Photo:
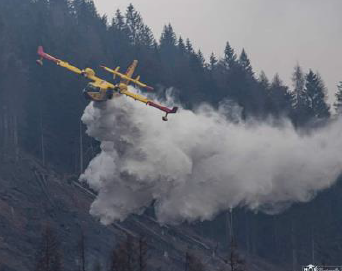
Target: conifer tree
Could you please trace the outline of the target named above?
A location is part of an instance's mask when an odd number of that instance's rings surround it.
[[[193,45],[192,44],[190,40],[190,39],[187,38],[186,41],[186,49],[189,55],[194,53]]]
[[[169,25],[165,25],[162,33],[160,38],[159,49],[161,59],[163,63],[168,63],[168,65],[165,65],[166,77],[166,78],[170,78],[171,74],[173,71],[177,62],[178,49],[177,46],[177,38],[175,33],[170,23]]]
[[[143,25],[139,33],[138,34],[138,44],[143,46],[147,49],[152,49],[154,44],[154,39],[153,34],[151,30],[148,26],[144,25]]]
[[[137,12],[132,4],[130,4],[127,8],[125,16],[126,20],[126,26],[130,40],[131,40],[132,44],[136,44],[138,43],[139,35],[144,27],[143,23],[142,18],[139,13],[140,12]]]
[[[201,68],[205,67],[205,59],[202,52],[200,51],[202,50],[198,50],[197,57],[199,64]]]
[[[167,24],[169,25],[165,25],[163,31],[161,35],[160,41],[160,45],[161,49],[164,47],[175,47],[176,45],[176,35],[171,25],[172,24]]]
[[[42,237],[39,249],[38,249],[36,257],[37,257],[35,271],[62,271],[62,261],[61,254],[59,246],[59,242],[54,231],[49,224],[43,230]]]
[[[229,69],[233,68],[237,61],[237,57],[234,50],[231,46],[229,42],[227,42],[225,47],[224,54],[224,63],[226,68]]]
[[[310,103],[309,99],[308,94],[305,88],[305,76],[301,68],[298,63],[294,68],[293,74],[292,74],[293,96],[293,113],[292,118],[295,125],[299,126],[304,124],[307,123],[310,118],[311,114]]]
[[[311,112],[311,116],[316,118],[319,119],[326,118],[330,117],[330,110],[329,112],[330,107],[327,105],[326,100],[326,89],[324,83],[319,74],[315,74],[311,69],[308,74],[306,76],[306,81],[305,88],[309,101],[309,105]]]
[[[124,30],[126,25],[125,26],[124,18],[120,10],[118,9],[117,9],[114,17],[113,18],[112,23],[112,27],[115,27],[117,30],[122,31]]]
[[[305,84],[305,79],[304,74],[301,67],[297,64],[294,69],[294,71],[292,75],[293,90],[294,96],[294,105],[293,105],[296,110],[300,110],[300,108],[306,104],[305,101],[305,94],[304,90]]]
[[[212,71],[214,70],[216,66],[218,61],[217,58],[216,58],[214,53],[212,52],[210,56],[209,65],[210,70]]]
[[[254,73],[252,69],[252,67],[249,59],[244,49],[243,49],[239,57],[239,61],[238,61],[240,65],[246,73],[248,76],[252,77]]]
[[[274,115],[278,117],[283,116],[289,116],[292,112],[293,95],[292,94],[288,89],[288,87],[284,85],[283,84],[278,74],[277,73],[274,77],[270,87],[271,110]]]
[[[336,97],[336,102],[334,104],[335,109],[337,114],[340,115],[342,114],[342,80],[337,87],[338,87],[338,90],[335,95]]]
[[[182,56],[183,55],[186,53],[186,49],[183,38],[180,36],[178,40],[178,50]]]
[[[258,81],[262,87],[266,90],[268,90],[270,86],[270,83],[264,71],[261,71],[260,75],[259,76]]]

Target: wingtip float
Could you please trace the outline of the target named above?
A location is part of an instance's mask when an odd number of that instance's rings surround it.
[[[119,67],[113,70],[105,66],[100,66],[100,67],[113,74],[113,78],[119,77],[121,79],[119,84],[113,84],[102,79],[96,76],[94,70],[87,68],[82,70],[50,55],[44,52],[43,46],[39,46],[37,53],[40,58],[36,62],[41,66],[43,66],[43,59],[54,62],[58,65],[85,77],[91,81],[83,91],[85,98],[97,102],[101,102],[109,100],[114,97],[114,93],[128,96],[145,104],[156,108],[166,113],[162,118],[163,121],[167,121],[168,114],[173,114],[178,111],[178,107],[174,107],[171,109],[158,104],[151,100],[141,95],[128,91],[128,85],[131,83],[145,89],[152,91],[153,87],[148,86],[140,81],[140,76],[138,76],[134,79],[132,77],[138,63],[135,59],[125,74],[119,72]]]

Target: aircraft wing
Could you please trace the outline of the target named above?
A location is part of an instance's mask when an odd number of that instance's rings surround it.
[[[151,101],[150,100],[143,96],[129,91],[127,90],[121,90],[120,93],[130,97],[134,99],[144,103],[147,104]]]
[[[37,64],[38,62],[41,66],[43,64],[42,59],[46,59],[54,62],[58,65],[68,69],[69,70],[73,72],[78,74],[82,74],[82,70],[78,68],[73,66],[68,63],[58,59],[44,52],[43,47],[39,45],[37,54],[42,58],[39,60],[37,60]]]
[[[43,59],[49,60],[54,62],[59,66],[63,67],[77,74],[82,75],[87,78],[98,83],[105,82],[109,87],[114,88],[115,86],[96,76],[95,77],[95,73],[92,69],[88,68],[84,69],[86,70],[82,70],[74,66],[69,64],[69,63],[56,58],[44,52],[43,48],[44,47],[40,46],[38,48],[38,52],[37,52],[41,59],[37,60],[37,64],[43,65]]]
[[[105,66],[99,66],[101,67],[107,71],[111,73],[115,76],[117,76],[121,78],[121,82],[119,82],[125,84],[123,85],[128,85],[129,83],[130,82],[140,87],[145,88],[149,90],[153,90],[153,87],[151,87],[143,83],[138,79],[140,79],[139,75],[136,79],[132,78],[131,77],[135,69],[138,62],[135,60],[132,65],[128,68],[128,70],[126,74],[123,74],[118,71],[119,69],[119,67],[114,70],[109,68]]]
[[[134,99],[144,103],[150,106],[157,108],[162,111],[168,114],[176,113],[178,109],[177,107],[173,107],[172,109],[162,106],[152,101],[141,95],[134,93],[131,92],[127,90],[123,90],[119,92]]]

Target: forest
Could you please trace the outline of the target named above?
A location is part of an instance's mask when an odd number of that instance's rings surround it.
[[[226,100],[242,108],[242,120],[280,123],[285,119],[290,121],[298,131],[311,132],[335,120],[342,111],[342,80],[336,87],[336,102],[332,105],[327,104],[327,89],[321,76],[316,70],[320,67],[313,67],[306,73],[299,64],[294,63],[291,87],[285,84],[276,72],[273,78],[268,78],[264,72],[256,74],[246,51],[237,52],[227,40],[224,52],[218,56],[213,53],[208,60],[186,37],[179,36],[171,24],[166,24],[160,37],[155,37],[138,11],[130,4],[126,10],[117,10],[112,19],[99,15],[92,0],[0,0],[0,160],[13,155],[18,160],[22,152],[28,153],[41,161],[43,165],[65,175],[79,175],[88,163],[98,152],[98,143],[87,135],[80,119],[87,102],[83,99],[82,90],[86,84],[85,80],[47,63],[43,69],[35,64],[37,45],[43,45],[46,51],[81,68],[92,67],[102,77],[111,80],[108,75],[100,71],[99,65],[127,67],[135,58],[139,60],[138,73],[144,81],[155,87],[157,96],[162,100],[170,88],[175,99],[186,109],[193,109],[206,102],[216,109]],[[337,214],[336,205],[340,201],[337,196],[340,186],[333,192],[326,191],[312,203],[293,207],[282,215],[274,216],[253,213],[242,209],[235,212],[236,243],[251,253],[280,264],[312,258],[312,252],[320,263],[337,261],[342,252],[341,245],[337,242],[342,235],[337,233],[342,217]],[[222,214],[212,222],[197,223],[194,227],[197,231],[229,247],[225,230],[226,214]],[[311,214],[320,213],[319,221],[311,221]],[[330,221],[333,226],[329,231],[323,230]],[[141,238],[136,246],[145,246]],[[124,253],[122,247],[114,253]],[[300,225],[295,222],[304,217]],[[273,234],[266,236],[265,231],[269,231]],[[312,248],[312,242],[316,242],[316,248]],[[310,227],[315,222],[315,229]],[[327,207],[330,211],[325,213]]]

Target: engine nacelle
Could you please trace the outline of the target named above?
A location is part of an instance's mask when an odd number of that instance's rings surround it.
[[[88,77],[95,76],[95,74],[94,70],[90,68],[87,68],[83,71],[87,78]]]

